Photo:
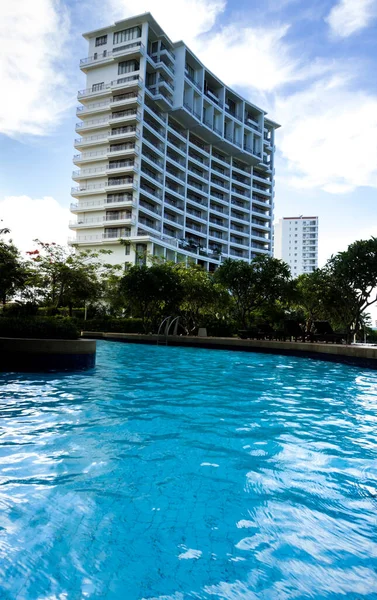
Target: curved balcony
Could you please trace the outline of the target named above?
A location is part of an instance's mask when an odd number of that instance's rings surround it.
[[[136,222],[134,218],[131,213],[126,213],[122,215],[114,216],[106,215],[102,217],[92,217],[78,218],[77,221],[69,221],[69,228],[75,230],[83,229],[88,228],[93,228],[102,227],[109,225],[135,225]]]
[[[89,69],[97,66],[109,63],[124,56],[129,57],[133,55],[145,54],[145,45],[140,41],[137,42],[132,42],[116,47],[111,51],[96,52],[91,56],[80,59],[80,68],[85,72]]]
[[[132,190],[136,190],[137,188],[136,184],[132,181],[126,178],[120,178],[115,181],[98,183],[99,184],[84,184],[80,186],[71,188],[71,196],[80,198],[79,197],[87,195],[92,195],[104,193],[111,191]]]
[[[116,149],[109,147],[103,150],[84,152],[80,154],[74,155],[73,160],[74,164],[79,165],[83,163],[92,162],[103,160],[106,158],[112,158],[116,157],[125,156],[139,155],[140,149],[136,143],[133,147],[128,147],[125,143],[124,145],[120,144],[121,147]]]
[[[105,175],[112,175],[118,173],[131,173],[137,169],[137,166],[134,161],[119,161],[114,164],[108,164],[103,166],[91,168],[85,168],[78,171],[74,171],[72,174],[72,178],[74,181],[78,181],[91,178],[102,177]]]
[[[71,245],[81,244],[86,245],[91,245],[94,243],[106,243],[110,241],[117,242],[121,239],[131,237],[131,230],[125,229],[116,233],[110,232],[105,232],[101,234],[83,235],[68,238],[68,244]]]
[[[104,112],[120,107],[138,104],[141,104],[142,100],[141,94],[137,92],[129,92],[103,101],[95,102],[90,103],[86,105],[81,105],[76,108],[76,112],[77,116],[81,118],[88,114],[93,114],[101,112]]]
[[[81,201],[78,203],[70,203],[70,209],[72,213],[77,214],[83,212],[100,211],[98,210],[121,208],[136,208],[136,202],[131,193],[128,198],[126,194],[124,198],[119,198],[115,197],[114,199],[110,198],[88,201]]]
[[[76,132],[87,131],[102,128],[110,126],[114,124],[121,123],[140,121],[141,117],[140,111],[131,109],[124,111],[119,111],[119,113],[114,113],[108,116],[96,119],[91,119],[76,123]]]
[[[135,87],[141,87],[143,84],[143,80],[138,73],[124,77],[121,77],[117,79],[111,81],[107,83],[96,84],[89,88],[78,91],[78,99],[81,100],[86,98],[106,96],[106,95],[110,95],[113,91]]]

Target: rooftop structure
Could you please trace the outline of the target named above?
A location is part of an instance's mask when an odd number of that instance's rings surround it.
[[[89,44],[88,56],[80,60],[80,68],[86,75],[86,88],[78,92],[79,99],[76,147],[74,179],[77,184],[71,191],[75,200],[70,209],[78,217],[69,224],[77,236],[69,241],[83,247],[99,247],[113,250],[112,262],[144,263],[151,254],[175,261],[194,261],[212,271],[226,257],[250,261],[257,254],[271,254],[274,184],[274,137],[277,124],[267,118],[265,112],[224,84],[202,64],[183,42],[173,43],[148,12],[83,35]]]

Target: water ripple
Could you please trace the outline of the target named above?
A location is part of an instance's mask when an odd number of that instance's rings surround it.
[[[312,360],[256,354],[163,347],[139,346],[98,342],[98,364],[94,372],[56,375],[0,375],[0,598],[6,600],[77,600],[85,598],[117,600],[199,600],[377,599],[377,372]]]

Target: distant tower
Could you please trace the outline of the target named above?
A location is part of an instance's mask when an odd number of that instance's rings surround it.
[[[281,259],[289,265],[291,269],[292,276],[295,277],[304,273],[312,273],[318,266],[318,217],[305,216],[285,217],[279,220],[274,227],[274,257]]]

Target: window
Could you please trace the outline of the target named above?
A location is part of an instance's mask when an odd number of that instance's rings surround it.
[[[118,67],[118,75],[126,73],[133,72],[139,70],[139,62],[135,60],[131,60],[127,61],[119,62]]]
[[[116,44],[126,41],[128,41],[141,37],[141,28],[137,26],[132,28],[131,28],[114,33],[113,38],[113,43]]]
[[[101,46],[107,44],[107,35],[103,35],[103,36],[96,37],[95,44],[96,47]]]
[[[130,255],[130,245],[128,242],[125,246],[125,255]]]
[[[92,92],[99,91],[104,88],[104,82],[100,82],[92,85]]]
[[[185,68],[187,72],[188,75],[193,79],[194,79],[195,72],[193,68],[187,63],[186,62]]]

